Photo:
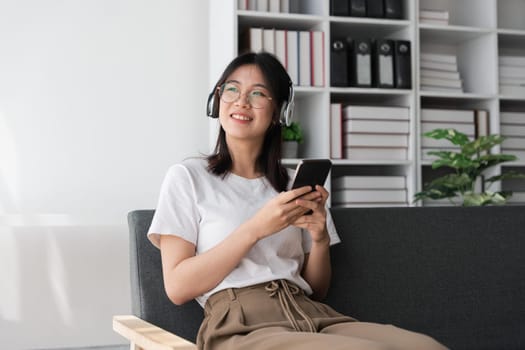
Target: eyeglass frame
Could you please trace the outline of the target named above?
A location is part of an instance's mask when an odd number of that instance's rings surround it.
[[[230,82],[225,82],[219,86],[216,87],[217,92],[219,99],[225,103],[233,103],[237,101],[242,98],[243,92],[242,94],[239,88],[238,96],[237,98],[231,101],[225,101],[223,98],[223,94],[224,88],[227,84],[231,84],[235,86],[236,85]],[[251,107],[255,109],[261,109],[265,108],[265,106],[259,107],[255,107],[252,102],[250,97],[250,93],[254,91],[254,89],[251,90],[244,94],[247,95],[247,99]],[[269,101],[273,101],[273,98],[270,96],[266,96],[266,95],[262,97],[266,98]],[[264,87],[264,89],[266,89],[267,90],[268,89]]]

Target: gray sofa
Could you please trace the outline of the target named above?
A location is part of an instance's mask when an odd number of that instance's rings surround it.
[[[359,208],[333,209],[332,214],[343,243],[332,247],[333,277],[331,289],[325,302],[342,312],[364,321],[388,323],[431,335],[452,349],[495,349],[499,350],[525,349],[525,207],[521,206],[467,208],[447,207],[419,208]],[[145,233],[153,214],[152,210],[130,212],[128,217],[130,229],[132,300],[133,313],[142,319],[180,336],[193,341],[202,317],[202,309],[194,302],[175,307],[167,298],[163,288],[159,251],[147,241]]]

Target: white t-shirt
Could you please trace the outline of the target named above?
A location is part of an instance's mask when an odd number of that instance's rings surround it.
[[[223,240],[240,225],[251,217],[271,199],[278,194],[265,177],[250,180],[230,173],[223,178],[207,171],[207,161],[203,159],[189,159],[170,168],[162,184],[159,201],[147,236],[155,246],[159,247],[160,235],[176,235],[195,245],[197,255],[207,251]],[[308,232],[296,227],[291,226],[258,242],[241,261],[235,269],[217,286],[196,299],[202,307],[208,297],[218,291],[229,288],[240,288],[277,279],[284,279],[294,282],[308,294],[312,293],[311,287],[300,275],[304,259],[304,254],[310,250],[311,238]],[[327,212],[327,228],[332,244],[340,242],[329,212]]]

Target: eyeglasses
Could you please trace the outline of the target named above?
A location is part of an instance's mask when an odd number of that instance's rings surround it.
[[[232,83],[225,83],[217,88],[219,92],[219,96],[223,102],[228,103],[232,103],[236,101],[241,97],[241,93],[240,88],[236,85]],[[259,109],[267,107],[272,99],[272,98],[265,93],[262,89],[257,89],[257,88],[247,92],[247,97],[250,105],[254,108]]]

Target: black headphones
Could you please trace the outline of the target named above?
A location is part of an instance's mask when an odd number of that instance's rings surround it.
[[[290,126],[293,117],[294,103],[294,91],[293,84],[290,80],[289,85],[289,91],[288,100],[285,100],[282,105],[279,117],[279,121],[281,125]],[[217,108],[215,104],[216,102],[215,96],[218,90],[216,87],[209,95],[207,102],[206,111],[207,116],[213,118],[218,118],[218,115],[214,115],[213,111]]]

